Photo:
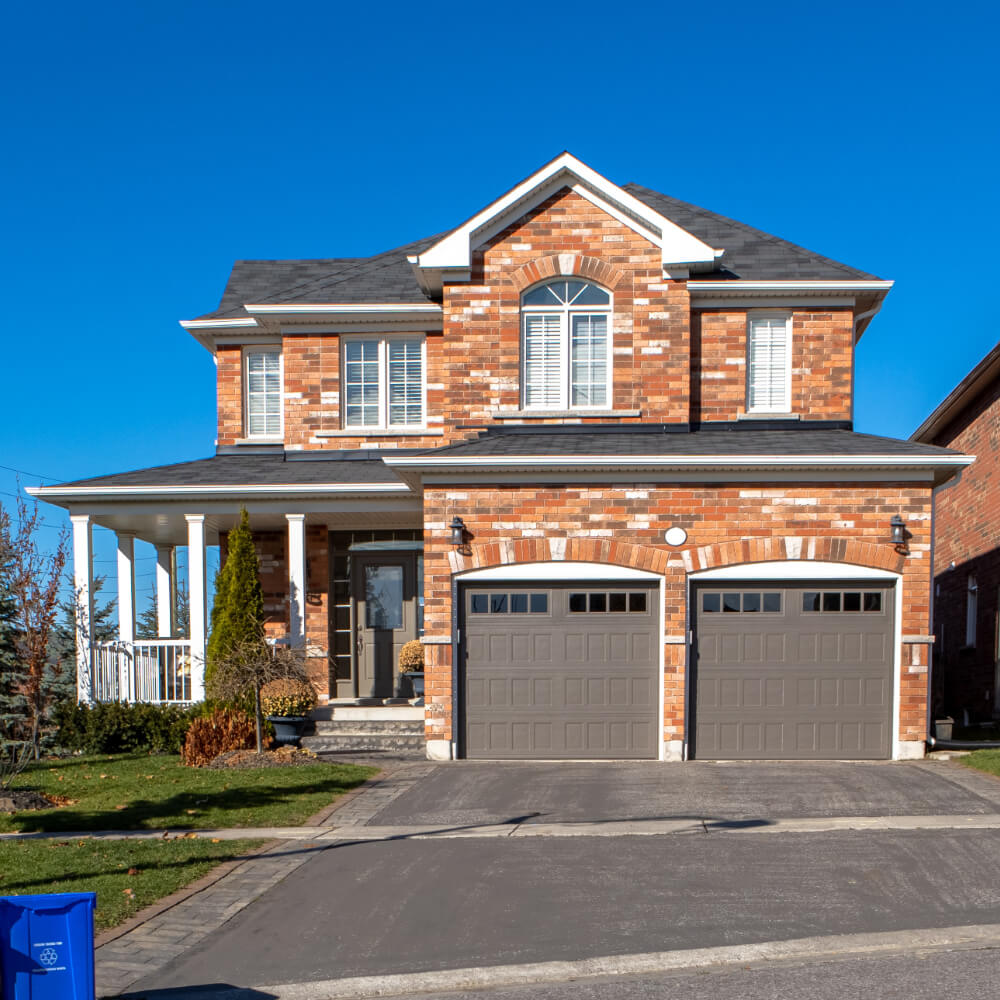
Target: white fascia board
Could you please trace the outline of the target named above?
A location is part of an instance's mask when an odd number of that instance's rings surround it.
[[[540,191],[545,192],[538,201],[549,195],[552,185],[573,187],[577,184],[614,205],[630,219],[629,226],[639,222],[648,232],[660,234],[654,241],[663,251],[665,264],[713,262],[720,254],[596,172],[569,153],[563,153],[499,198],[417,257],[418,267],[432,269],[469,268],[475,238],[498,220],[511,217],[512,213],[529,211]]]
[[[243,328],[254,328],[258,326],[257,321],[251,317],[244,317],[240,318],[220,319],[208,319],[180,321],[180,326],[189,331],[215,330]]]
[[[687,287],[693,297],[739,295],[794,293],[806,295],[822,294],[826,295],[839,294],[851,296],[863,293],[887,293],[894,285],[894,281],[884,280],[811,280],[733,281],[688,280]]]
[[[303,303],[281,304],[247,304],[243,307],[250,313],[266,316],[281,315],[324,315],[347,316],[370,316],[374,318],[381,316],[395,316],[399,314],[442,315],[442,307],[434,303]]]
[[[86,487],[41,487],[25,488],[29,495],[51,502],[91,499],[174,498],[200,497],[205,498],[240,496],[271,496],[278,495],[291,498],[317,496],[407,494],[412,492],[405,483],[393,483],[281,484],[207,485],[170,486],[164,485]]]
[[[935,456],[871,455],[767,455],[713,456],[700,455],[680,456],[542,456],[496,457],[483,455],[474,457],[454,458],[427,456],[399,457],[384,456],[382,461],[391,468],[410,469],[425,469],[437,472],[452,470],[482,469],[615,469],[619,468],[661,470],[696,468],[712,469],[729,468],[735,469],[763,467],[777,469],[812,468],[899,468],[922,469],[955,468],[967,466],[975,460],[974,456],[957,455],[946,458]]]

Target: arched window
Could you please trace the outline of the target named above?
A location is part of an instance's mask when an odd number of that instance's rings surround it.
[[[572,279],[558,279],[534,287],[522,294],[522,402],[525,409],[551,409],[555,410],[605,408],[610,405],[611,342],[610,327],[612,302],[610,293],[591,282]]]

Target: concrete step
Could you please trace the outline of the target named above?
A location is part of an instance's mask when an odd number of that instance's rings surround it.
[[[305,737],[301,741],[302,746],[316,753],[333,752],[363,753],[372,751],[389,752],[398,755],[421,759],[426,757],[426,744],[423,734],[396,734],[361,732],[342,732]]]
[[[335,703],[318,707],[309,714],[317,723],[335,720],[384,720],[388,721],[415,720],[424,720],[424,706],[403,705],[399,706],[359,706],[353,703],[347,704]]]
[[[316,720],[315,725],[315,735],[332,735],[343,732],[395,735],[415,735],[422,736],[424,731],[423,715],[418,719],[397,720],[393,719],[342,719],[338,716],[332,720]]]

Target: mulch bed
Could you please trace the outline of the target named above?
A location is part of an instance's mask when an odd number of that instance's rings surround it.
[[[259,754],[254,750],[236,750],[225,752],[214,759],[207,767],[213,769],[254,769],[270,767],[282,767],[323,763],[316,755],[309,751],[286,746],[273,751],[269,751]]]
[[[0,812],[11,813],[26,810],[49,809],[58,804],[41,793],[31,790],[8,790],[0,792]]]

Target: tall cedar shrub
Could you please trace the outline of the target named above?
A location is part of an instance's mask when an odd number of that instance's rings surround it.
[[[23,740],[27,713],[27,702],[20,690],[24,668],[17,655],[15,642],[16,632],[16,602],[10,590],[8,574],[10,558],[5,548],[0,547],[0,752],[10,743],[17,743]],[[0,537],[0,546],[4,541]]]
[[[206,687],[211,695],[213,673],[216,664],[232,655],[237,648],[245,647],[249,643],[264,642],[264,622],[263,597],[259,574],[259,561],[253,543],[248,514],[245,508],[240,509],[240,523],[229,532],[227,538],[227,556],[225,562],[216,575],[214,603],[211,620],[211,629],[206,652]]]

